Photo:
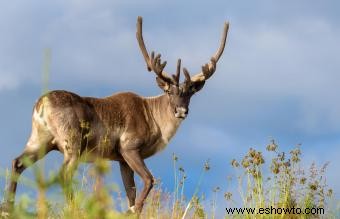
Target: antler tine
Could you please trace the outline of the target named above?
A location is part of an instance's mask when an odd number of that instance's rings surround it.
[[[165,71],[163,71],[166,65],[166,61],[162,63],[160,57],[161,57],[160,53],[155,56],[155,54],[152,50],[151,57],[152,58],[150,58],[145,45],[142,32],[142,17],[138,15],[137,22],[137,26],[136,37],[140,48],[147,66],[148,71],[154,71],[158,77],[159,77],[166,82],[171,84],[175,84],[172,78],[169,77]]]
[[[190,75],[187,69],[185,68],[183,68],[183,72],[185,76],[184,86],[185,90],[189,89],[190,86],[192,82]]]
[[[144,42],[142,32],[142,17],[140,16],[138,16],[137,21],[137,26],[136,37],[140,48],[144,58],[147,65],[148,72],[152,70],[150,61],[150,57],[149,56],[146,48]]]
[[[220,46],[218,50],[215,54],[214,56],[213,56],[216,61],[217,62],[221,56],[224,50],[226,42],[228,30],[229,30],[229,22],[225,22],[224,25],[223,35],[222,36]]]
[[[216,64],[221,56],[224,50],[226,42],[228,32],[229,28],[229,22],[225,22],[224,25],[223,33],[222,34],[220,46],[214,56],[213,55],[210,61],[210,62],[202,66],[202,71],[194,76],[190,79],[194,82],[204,81],[211,77],[211,75],[215,72],[216,68]]]
[[[177,87],[179,85],[180,75],[181,63],[181,59],[178,59],[177,64],[176,74],[174,75],[172,75],[172,77]]]

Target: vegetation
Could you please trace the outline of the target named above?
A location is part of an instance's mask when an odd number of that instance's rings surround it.
[[[178,157],[173,154],[174,184],[173,192],[166,192],[158,178],[145,204],[141,218],[221,218],[216,216],[216,212],[224,212],[226,218],[336,218],[340,215],[332,205],[333,190],[327,187],[325,175],[327,164],[318,169],[314,162],[308,170],[303,169],[301,163],[301,151],[299,146],[288,153],[280,152],[276,144],[273,140],[266,148],[272,155],[271,161],[267,163],[262,153],[251,148],[245,156],[239,161],[233,159],[230,164],[235,170],[236,175],[227,179],[227,191],[223,191],[220,187],[213,187],[211,205],[204,204],[205,197],[199,191],[206,172],[210,170],[209,160],[205,162],[192,197],[185,197],[185,185],[187,174],[182,166],[178,166]],[[52,186],[58,182],[57,177],[51,176],[45,179],[43,165],[34,165],[35,180],[31,181],[21,176],[20,182],[26,185],[33,186],[37,189],[38,198],[32,202],[25,194],[17,198],[17,203],[12,213],[1,212],[0,218],[36,218],[43,219],[48,218],[52,219],[83,218],[89,219],[106,218],[137,218],[137,215],[129,215],[122,213],[122,209],[127,209],[127,201],[122,198],[117,186],[104,184],[102,179],[110,169],[110,162],[99,160],[87,169],[70,183],[62,186],[65,194],[72,190],[74,195],[65,201],[58,202],[46,199],[46,191]],[[270,207],[281,208],[324,208],[324,214],[300,214],[260,214],[229,214],[224,210],[216,209],[217,197],[223,195],[226,202],[218,205],[228,208],[244,207],[257,209]],[[231,191],[231,185],[235,185],[234,180],[238,183],[238,191]],[[112,199],[112,193],[117,194]]]
[[[278,151],[278,146],[273,139],[266,149],[273,154],[268,170],[265,169],[265,160],[261,152],[255,150],[250,148],[248,152],[239,163],[236,159],[231,161],[231,165],[238,171],[237,179],[239,186],[239,193],[241,197],[243,207],[259,209],[261,208],[266,209],[274,208],[277,209],[301,209],[301,213],[306,209],[313,209],[314,213],[319,208],[319,214],[297,214],[300,211],[294,211],[294,214],[262,214],[260,218],[337,218],[338,214],[330,208],[330,203],[333,196],[333,190],[328,187],[326,182],[325,173],[328,163],[324,164],[321,168],[318,169],[314,161],[308,170],[302,169],[301,160],[301,150],[299,145],[288,153]],[[226,191],[225,196],[229,207],[236,205],[232,198],[234,193]],[[259,216],[250,214],[236,215],[229,215],[230,218],[259,218]],[[273,209],[271,212],[274,213]]]

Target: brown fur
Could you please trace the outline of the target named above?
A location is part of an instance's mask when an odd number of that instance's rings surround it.
[[[169,107],[167,95],[163,95],[156,97],[144,98],[130,92],[123,92],[104,98],[81,97],[76,94],[66,91],[52,91],[38,100],[33,111],[48,115],[42,117],[45,125],[41,128],[50,133],[54,138],[50,141],[55,143],[58,150],[62,152],[68,151],[65,147],[75,147],[67,149],[75,153],[81,152],[81,156],[86,149],[87,155],[95,154],[95,158],[99,156],[118,161],[123,160],[119,150],[126,149],[133,149],[125,145],[126,141],[132,136],[139,141],[138,148],[144,158],[151,156],[159,150],[157,147],[149,147],[155,145],[163,135],[162,132],[163,123],[170,122],[174,123],[174,130],[177,126],[176,123],[180,123],[181,119],[175,118]],[[78,144],[67,145],[62,143],[65,141],[82,142],[82,138],[86,139],[86,145]],[[33,118],[34,127],[39,126],[40,122]],[[84,134],[74,136],[75,132]],[[105,145],[105,141],[110,143]]]
[[[61,170],[61,174],[69,170],[75,169],[78,161],[91,162],[99,158],[119,161],[122,167],[122,171],[128,172],[125,159],[130,155],[123,155],[124,152],[137,151],[140,157],[140,161],[153,155],[164,148],[176,131],[182,119],[175,117],[170,104],[170,96],[165,94],[155,97],[144,98],[130,92],[126,92],[118,93],[108,97],[103,98],[81,97],[76,94],[66,91],[56,90],[58,91],[52,91],[40,98],[35,105],[33,112],[32,125],[32,133],[22,155],[13,160],[13,172],[18,175],[27,167],[23,161],[24,157],[29,158],[33,163],[52,150],[57,150],[64,154],[64,164]],[[10,194],[15,194],[17,184],[15,180],[12,180],[9,190]],[[149,171],[146,171],[146,177],[141,170],[140,176],[153,180]],[[134,206],[134,201],[131,197],[136,197],[132,193],[129,197],[131,206]],[[135,186],[127,186],[127,191]],[[135,162],[133,157],[129,164]],[[142,207],[142,200],[138,207]],[[126,174],[122,172],[123,179]],[[14,196],[8,199],[14,200]],[[131,183],[130,179],[125,180]],[[148,189],[151,189],[151,184]]]

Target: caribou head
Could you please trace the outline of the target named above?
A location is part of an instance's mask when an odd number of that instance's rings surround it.
[[[202,66],[201,71],[192,77],[190,76],[189,71],[185,68],[183,68],[183,71],[185,78],[184,82],[180,83],[181,59],[178,59],[176,73],[169,76],[169,74],[164,71],[164,69],[167,63],[165,60],[162,64],[161,58],[161,54],[154,55],[156,54],[153,50],[150,57],[148,53],[143,39],[142,30],[142,17],[138,17],[137,24],[137,30],[136,35],[138,42],[140,48],[146,63],[148,71],[152,71],[157,75],[156,80],[158,85],[167,95],[172,109],[175,117],[183,119],[188,115],[189,109],[190,97],[197,92],[202,89],[204,85],[206,80],[212,76],[216,69],[216,64],[221,56],[224,50],[229,26],[229,24],[225,22],[223,33],[221,40],[220,46],[216,53],[211,57],[210,62]]]

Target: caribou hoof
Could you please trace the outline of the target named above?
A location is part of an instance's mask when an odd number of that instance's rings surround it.
[[[130,206],[126,213],[128,215],[135,214],[136,213],[136,209],[135,206],[131,206],[131,208]]]
[[[128,208],[130,209],[126,211],[126,214],[129,215],[134,214],[138,214],[138,212],[136,206],[132,206]]]
[[[140,216],[142,208],[137,206],[132,206],[126,211],[126,215],[136,215],[138,219]]]

